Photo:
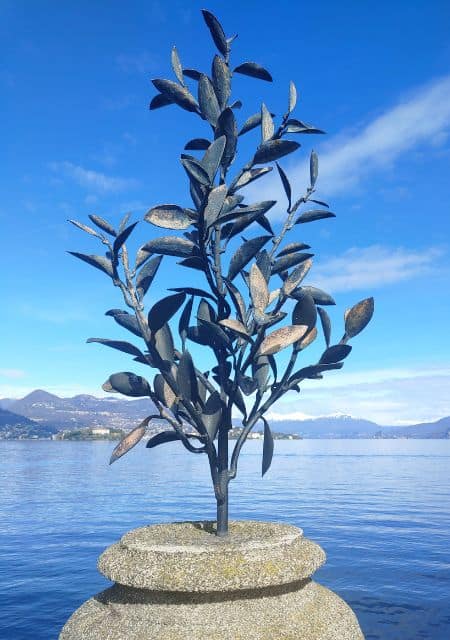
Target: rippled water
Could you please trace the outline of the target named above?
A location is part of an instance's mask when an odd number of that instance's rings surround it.
[[[238,480],[232,484],[231,517],[286,521],[300,527],[327,551],[328,561],[314,577],[344,597],[356,611],[367,640],[446,640],[450,638],[450,502],[449,485],[450,441],[385,440],[276,441],[276,455],[270,472],[260,480],[261,442],[248,442],[242,454]],[[108,584],[96,571],[96,559],[100,552],[129,529],[148,523],[185,519],[214,518],[214,506],[205,457],[190,455],[173,444],[150,451],[141,446],[110,468],[106,463],[113,444],[102,442],[0,442],[0,636],[2,640],[53,640],[70,613],[87,598]]]

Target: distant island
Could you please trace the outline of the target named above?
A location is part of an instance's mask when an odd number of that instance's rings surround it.
[[[21,399],[0,399],[0,440],[23,439],[90,440],[116,440],[139,423],[143,417],[155,410],[149,399],[128,400],[112,397],[99,398],[88,395],[79,395],[69,398],[61,398],[42,390],[36,390]],[[323,438],[341,439],[346,438],[415,438],[450,439],[450,417],[445,417],[435,422],[404,426],[382,426],[367,420],[340,415],[322,417],[305,420],[278,420],[271,423],[276,439]],[[230,434],[231,439],[237,437],[239,432],[238,421]],[[255,431],[252,439],[262,438],[261,432]],[[161,429],[155,423],[154,433]]]

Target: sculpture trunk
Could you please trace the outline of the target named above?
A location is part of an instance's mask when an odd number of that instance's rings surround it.
[[[217,535],[223,537],[228,535],[228,488],[229,480],[228,457],[228,435],[229,429],[228,424],[224,423],[220,428],[218,438],[218,452],[219,474],[219,481],[221,496],[217,500]]]

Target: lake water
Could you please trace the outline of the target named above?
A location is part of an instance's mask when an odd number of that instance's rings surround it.
[[[410,440],[305,440],[301,441],[276,441],[273,466],[263,480],[260,476],[262,442],[248,442],[242,453],[238,479],[231,486],[231,517],[291,522],[326,549],[328,562],[314,577],[341,595],[355,610],[367,640],[449,640],[450,634],[450,494],[449,489],[450,441]],[[110,468],[107,463],[113,442],[1,441],[0,448],[0,638],[4,640],[55,640],[66,619],[85,599],[107,586],[107,582],[96,570],[96,560],[101,551],[134,526],[173,520],[214,518],[214,505],[205,456],[195,456],[172,444],[149,451],[140,445]]]

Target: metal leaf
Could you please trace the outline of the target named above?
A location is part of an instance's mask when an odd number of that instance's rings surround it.
[[[148,440],[147,445],[146,443],[146,448],[153,448],[162,444],[181,440],[181,436],[177,432],[172,430],[173,431],[163,431],[157,434]]]
[[[262,164],[276,160],[293,152],[300,147],[299,143],[292,141],[280,139],[270,140],[260,145],[254,157],[253,162],[255,164]]]
[[[260,346],[258,355],[271,355],[276,353],[288,346],[296,342],[302,338],[308,330],[308,326],[300,325],[293,325],[289,326],[286,326],[276,330],[264,338]]]
[[[330,211],[320,210],[311,210],[303,213],[299,215],[297,219],[295,220],[295,224],[299,224],[311,222],[317,220],[329,218],[336,217],[336,215]]]
[[[141,249],[142,253],[152,254],[169,255],[179,257],[188,257],[193,255],[196,248],[193,242],[186,239],[172,236],[167,236],[152,240],[145,244]]]
[[[138,273],[136,279],[136,286],[137,292],[140,298],[144,296],[148,290],[156,274],[161,262],[163,258],[162,254],[154,257],[146,263]]]
[[[258,253],[256,258],[256,262],[263,276],[267,283],[269,282],[271,274],[271,268],[272,260],[268,252],[264,249]]]
[[[214,348],[219,347],[231,348],[231,342],[228,336],[225,332],[219,325],[214,322],[209,321],[201,319],[199,319],[200,324],[200,328],[207,331],[209,343],[208,344]]]
[[[231,109],[238,109],[242,108],[243,104],[241,100],[235,100],[230,106]]]
[[[207,150],[211,143],[209,140],[202,138],[194,138],[187,143],[184,148],[186,150]]]
[[[201,73],[202,72],[196,71],[198,70],[188,68],[184,68],[183,71],[184,76],[186,76],[194,80],[199,80]]]
[[[230,318],[225,319],[221,320],[220,319],[219,324],[227,329],[228,329],[239,335],[241,337],[247,340],[251,340],[246,327],[243,323],[236,319]]]
[[[331,322],[328,313],[322,308],[318,306],[317,310],[319,314],[326,345],[328,348],[330,344],[331,328]]]
[[[306,293],[310,294],[313,298],[316,305],[336,305],[335,301],[331,295],[318,288],[310,286],[304,286],[299,288],[298,292],[293,292],[292,297],[296,298],[302,295],[302,293]]]
[[[241,321],[241,322],[245,323],[246,311],[246,306],[243,298],[241,294],[237,288],[231,282],[227,281],[225,283],[230,295],[237,313]]]
[[[180,316],[179,324],[178,329],[180,336],[184,342],[185,338],[186,340],[187,335],[187,331],[189,324],[192,311],[193,303],[194,298],[191,296],[184,308]]]
[[[361,301],[348,310],[345,317],[345,332],[347,337],[351,338],[357,335],[365,328],[372,318],[374,311],[374,301],[373,297],[371,297]]]
[[[289,383],[299,382],[303,379],[315,379],[320,374],[326,371],[340,369],[343,367],[343,362],[328,364],[313,365],[303,368],[298,371],[290,378]]]
[[[334,345],[326,349],[322,355],[319,362],[321,364],[327,364],[340,362],[348,356],[352,349],[351,345],[341,344],[337,344],[339,345]]]
[[[262,115],[260,111],[259,113],[254,114],[247,119],[238,134],[240,136],[251,130],[255,128],[261,124]]]
[[[137,222],[130,225],[121,231],[118,235],[114,241],[113,247],[113,251],[117,256],[117,254],[132,232],[135,227],[138,223]]]
[[[191,257],[181,260],[183,261],[178,262],[177,264],[193,269],[198,270],[203,272],[205,269],[205,261],[199,256],[193,256],[195,257]]]
[[[222,209],[222,215],[226,215],[225,214],[230,212],[237,208],[239,204],[243,201],[244,197],[245,196],[239,195],[228,195],[226,199],[225,200],[224,205]]]
[[[215,55],[212,66],[212,76],[213,84],[218,101],[221,110],[225,108],[231,93],[230,72],[228,66],[222,57]]]
[[[170,409],[176,404],[177,398],[176,394],[172,390],[171,388],[165,380],[162,374],[157,374],[154,379],[153,385],[154,391],[161,403],[166,407]]]
[[[250,260],[254,258],[259,251],[270,238],[272,236],[261,236],[259,237],[253,238],[240,246],[231,259],[228,274],[228,280],[232,281],[240,271],[242,269],[246,266]]]
[[[287,198],[288,200],[288,207],[289,211],[291,209],[292,191],[290,183],[284,171],[281,166],[277,163],[276,164]]]
[[[237,180],[233,182],[230,188],[230,191],[236,191],[240,189],[269,172],[274,168],[270,166],[256,169],[252,169],[245,171],[240,175],[238,176]]]
[[[205,74],[201,74],[198,84],[198,101],[201,114],[205,120],[207,120],[211,125],[215,127],[221,110],[220,109],[215,91],[211,81]]]
[[[148,314],[148,324],[152,332],[158,331],[178,310],[184,302],[186,295],[185,293],[177,293],[161,299],[153,305]]]
[[[263,143],[269,140],[273,137],[275,129],[273,120],[265,104],[262,102],[261,111],[261,139],[262,143]]]
[[[314,187],[318,176],[318,158],[317,154],[314,150],[311,152],[310,159],[310,179],[311,187]]]
[[[300,242],[292,242],[287,245],[284,249],[277,254],[277,258],[281,257],[290,253],[293,253],[297,251],[301,251],[306,249],[310,249],[310,245]]]
[[[226,135],[226,142],[221,163],[223,167],[228,168],[233,161],[236,153],[237,141],[237,125],[234,113],[231,108],[226,108],[219,117],[217,122],[216,135],[217,138],[223,135]]]
[[[99,238],[103,237],[93,229],[86,225],[80,222],[75,220],[69,219],[68,222],[69,222],[78,228],[89,234],[98,238]]]
[[[146,418],[140,425],[135,428],[123,437],[114,449],[111,455],[109,463],[110,465],[124,455],[134,447],[138,444],[145,434],[147,425],[148,425],[150,419]]]
[[[237,380],[239,387],[242,391],[244,395],[249,396],[253,394],[257,390],[258,386],[257,382],[252,378],[248,376],[243,375],[238,372],[237,375]]]
[[[304,279],[311,268],[312,264],[312,260],[308,259],[295,268],[284,281],[282,289],[284,294],[289,296],[299,285]]]
[[[96,226],[104,231],[109,234],[115,237],[117,234],[114,228],[107,221],[97,215],[91,214],[89,216],[90,219]]]
[[[185,85],[184,81],[183,72],[182,66],[180,60],[176,46],[173,46],[171,54],[171,59],[172,67],[177,78],[181,85]]]
[[[156,89],[170,100],[186,110],[193,112],[198,112],[198,104],[187,88],[183,87],[172,81],[164,79],[154,79],[152,82]]]
[[[258,218],[268,212],[276,203],[276,201],[262,201],[253,204],[246,207],[242,207],[236,210],[229,213],[226,213],[221,216],[221,222],[225,222],[234,218],[238,216],[240,218],[244,216],[248,217],[251,216],[252,222]]]
[[[262,470],[262,475],[263,477],[270,467],[272,462],[274,447],[274,442],[272,434],[268,423],[266,419],[262,418],[264,425],[264,438],[263,447]]]
[[[107,381],[113,390],[124,395],[132,397],[144,397],[149,395],[149,386],[147,381],[142,377],[130,372],[119,372],[121,373],[112,374]]]
[[[219,393],[216,391],[210,395],[205,404],[202,414],[203,421],[211,441],[215,439],[219,428],[222,417],[222,412],[224,408]]]
[[[317,320],[317,308],[311,295],[305,293],[295,305],[292,315],[292,323],[295,325],[305,325],[308,327],[308,331],[312,329],[315,325]]]
[[[185,350],[182,354],[179,361],[177,372],[177,383],[181,397],[195,402],[198,398],[198,385],[192,358],[189,352]]]
[[[263,356],[259,355],[261,356],[256,357],[252,363],[252,374],[257,383],[259,392],[264,394],[269,376],[270,368],[269,358],[267,356]]]
[[[309,332],[305,334],[305,336],[298,341],[294,346],[295,351],[299,352],[305,349],[313,343],[317,337],[318,333],[317,328],[313,327]]]
[[[263,313],[268,305],[269,297],[269,292],[266,279],[257,264],[255,262],[250,269],[249,282],[250,293],[253,305],[257,309]]]
[[[307,253],[302,253],[297,252],[293,253],[290,253],[277,259],[275,263],[273,264],[272,269],[272,274],[280,273],[287,270],[289,268],[297,265],[308,260],[313,257],[313,254]]]
[[[271,74],[264,68],[260,65],[254,62],[245,62],[234,69],[234,72],[246,75],[255,78],[272,82],[273,80]]]
[[[174,352],[174,345],[172,333],[168,324],[164,324],[161,328],[152,335],[152,340],[156,350],[163,362],[167,363],[171,366],[174,360],[175,355]]]
[[[219,186],[212,189],[209,195],[206,207],[204,213],[205,222],[207,227],[214,225],[220,216],[221,211],[227,194],[227,184],[223,184]]]
[[[131,344],[125,341],[121,341],[99,338],[90,338],[85,342],[90,343],[97,343],[102,344],[129,354],[140,357],[144,357],[142,353],[138,348]]]
[[[118,309],[113,309],[106,312],[105,315],[113,317],[116,322],[121,326],[125,328],[131,332],[135,335],[142,338],[142,333],[140,329],[139,324],[135,316],[130,314],[126,311]]]
[[[202,10],[203,17],[205,22],[209,29],[213,40],[216,46],[219,51],[223,56],[227,56],[229,48],[227,40],[223,29],[220,23],[216,17],[210,12],[206,10]]]
[[[222,160],[226,144],[226,138],[224,135],[219,137],[210,144],[201,161],[201,165],[205,170],[211,182],[213,182],[215,176]]]
[[[290,80],[289,95],[288,112],[291,113],[294,109],[296,105],[297,101],[297,92],[295,84],[291,81]]]
[[[201,185],[205,186],[209,186],[211,181],[207,173],[203,167],[200,162],[190,158],[182,157],[181,162],[189,178],[194,181]]]
[[[175,102],[166,95],[161,93],[156,95],[152,98],[152,99],[149,105],[149,109],[151,110],[155,110],[166,106],[174,104],[174,103]]]
[[[171,291],[187,293],[185,294],[189,295],[203,297],[208,298],[215,302],[216,300],[214,296],[210,293],[202,289],[191,287],[176,287],[168,289]]]
[[[111,260],[107,259],[106,257],[95,255],[88,255],[69,251],[68,253],[76,257],[90,265],[97,268],[111,277],[114,277],[114,272]]]
[[[145,214],[144,219],[148,222],[162,228],[182,230],[186,229],[191,225],[193,221],[187,210],[177,205],[171,204],[164,204],[152,208]]]
[[[197,312],[197,319],[200,321],[205,320],[209,322],[216,322],[216,315],[215,311],[212,306],[206,300],[202,299],[199,304]]]

